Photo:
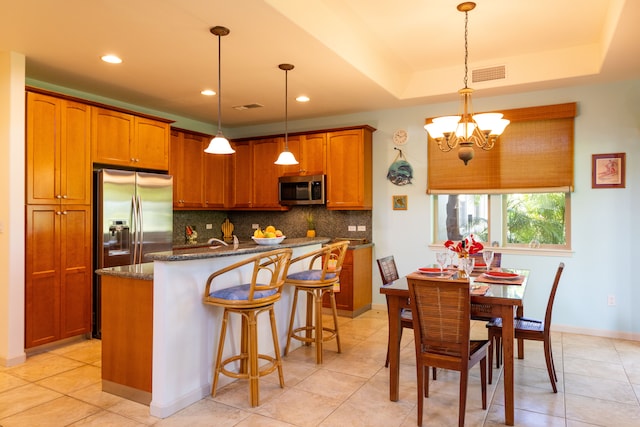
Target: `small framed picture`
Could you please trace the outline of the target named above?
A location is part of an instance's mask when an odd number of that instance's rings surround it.
[[[407,195],[394,195],[393,197],[392,195],[392,200],[393,210],[407,210]]]
[[[596,154],[592,155],[592,188],[625,188],[625,153],[613,153],[609,154]]]

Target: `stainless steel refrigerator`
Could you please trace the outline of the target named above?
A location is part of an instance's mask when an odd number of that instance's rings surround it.
[[[120,170],[101,169],[94,172],[94,265],[96,269],[144,263],[146,253],[171,250],[173,230],[173,179],[170,175]],[[93,311],[93,336],[101,338],[101,291],[100,276],[94,274]]]

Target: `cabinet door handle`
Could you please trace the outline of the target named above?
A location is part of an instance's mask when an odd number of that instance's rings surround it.
[[[60,211],[56,211],[56,215],[60,215],[63,213]]]
[[[62,196],[58,194],[58,195],[55,196],[56,199],[61,199],[62,197]]]
[[[63,211],[62,214],[63,215],[67,215],[67,211]]]
[[[62,196],[63,199],[67,199],[68,197],[66,194]]]

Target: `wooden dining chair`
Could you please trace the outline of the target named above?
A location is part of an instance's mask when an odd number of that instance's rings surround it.
[[[422,425],[424,399],[429,394],[428,366],[460,371],[458,425],[464,427],[468,378],[469,369],[476,364],[480,364],[482,403],[482,408],[486,409],[486,390],[487,352],[490,343],[486,340],[470,340],[471,321],[470,316],[470,286],[467,280],[414,279],[408,276],[408,286],[412,312],[415,343],[418,391],[417,392],[418,404],[417,425]]]
[[[392,255],[383,258],[377,259],[377,263],[380,273],[383,285],[387,285],[399,279],[398,271],[395,263],[394,256]],[[410,310],[404,309],[401,314],[401,327],[399,340],[401,339],[404,328],[412,328],[413,324]],[[387,350],[385,365],[385,368],[389,366],[390,330],[389,332]]]
[[[561,262],[558,266],[547,304],[544,320],[539,320],[522,317],[514,317],[514,330],[515,338],[525,340],[542,341],[543,345],[546,365],[550,382],[554,393],[557,393],[557,376],[553,359],[551,343],[550,330],[553,306],[557,289],[565,264]],[[489,366],[492,366],[493,350],[495,344],[495,354],[498,367],[501,359],[502,347],[502,318],[493,318],[487,325],[490,345],[489,354]],[[489,384],[492,380],[492,368],[489,371]]]

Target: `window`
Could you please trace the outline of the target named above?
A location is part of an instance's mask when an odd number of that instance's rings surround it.
[[[472,233],[486,245],[496,242],[500,247],[562,249],[570,249],[570,230],[569,223],[570,193],[554,192],[550,193],[505,194],[473,194],[469,195],[455,194],[439,194],[433,196],[434,218],[434,244],[440,244],[447,240],[458,241]],[[490,209],[491,205],[496,209]]]

